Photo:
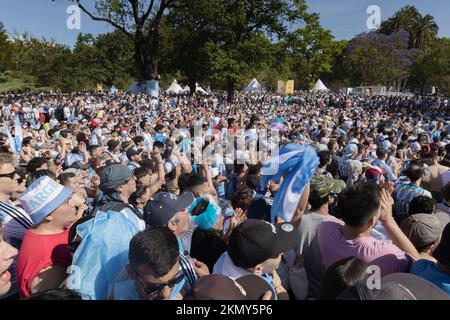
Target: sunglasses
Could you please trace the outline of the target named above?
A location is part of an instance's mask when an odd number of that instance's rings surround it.
[[[5,177],[10,179],[14,179],[14,178],[17,173],[17,172],[15,169],[14,171],[6,174],[0,174],[0,178],[1,178]]]
[[[178,284],[184,279],[184,274],[182,274],[177,276],[171,280],[165,283],[146,283],[145,285],[141,282],[144,292],[148,295],[154,295],[158,293],[164,289],[167,285],[169,288],[173,288]]]

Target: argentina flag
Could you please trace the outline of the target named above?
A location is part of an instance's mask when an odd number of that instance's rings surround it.
[[[4,133],[7,135],[8,142],[10,146],[11,150],[11,151],[15,153],[15,145],[14,140],[12,136],[8,125],[6,121],[4,121],[3,126]]]
[[[271,217],[273,223],[277,217],[281,217],[286,221],[291,221],[296,210],[301,196],[305,187],[313,177],[314,171],[319,163],[319,159],[315,151],[312,147],[295,144],[290,144],[283,147],[272,157],[263,163],[262,174],[260,182],[260,187],[264,189],[270,180],[277,182],[284,176],[283,183],[277,192],[271,210]]]
[[[20,153],[22,146],[23,137],[22,130],[22,125],[20,119],[18,115],[16,115],[14,124],[15,128],[14,145],[15,153],[18,154]]]

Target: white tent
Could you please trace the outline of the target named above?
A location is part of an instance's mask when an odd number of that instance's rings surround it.
[[[196,85],[196,93],[198,93],[198,92],[202,94],[208,95],[208,92],[201,87],[197,82]]]
[[[190,87],[187,85],[186,84],[185,88],[184,88],[182,93],[190,93]]]
[[[311,90],[314,91],[329,91],[329,90],[323,83],[320,79],[316,82],[316,83],[313,89]]]
[[[253,79],[246,88],[245,90],[244,88],[244,92],[252,93],[255,92],[260,92],[262,90],[261,86],[258,81],[254,78]]]
[[[173,80],[172,84],[169,87],[166,91],[166,93],[173,93],[178,94],[182,92],[183,91],[182,87],[178,84],[176,80]]]

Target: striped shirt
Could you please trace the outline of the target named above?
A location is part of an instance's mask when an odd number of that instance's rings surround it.
[[[408,183],[397,183],[394,190],[395,210],[395,215],[405,214],[409,214],[409,206],[411,202],[415,197],[420,196],[425,196],[431,198],[433,197],[430,192],[422,188],[417,186],[413,186]]]
[[[16,206],[13,202],[9,201],[7,203],[0,201],[0,214],[3,226],[5,227],[4,234],[7,240],[11,238],[22,240],[23,237],[28,229],[32,227],[34,223],[30,217],[23,209]]]
[[[180,265],[180,271],[182,270],[185,275],[185,279],[187,280],[186,287],[186,288],[189,292],[194,286],[197,280],[197,276],[193,267],[188,257],[184,254],[183,250],[183,246],[181,242],[181,240],[178,240],[180,252],[180,257],[179,261]]]

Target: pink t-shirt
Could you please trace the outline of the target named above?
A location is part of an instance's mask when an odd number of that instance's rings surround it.
[[[333,217],[331,220],[322,222],[319,227],[318,236],[320,251],[326,269],[336,262],[347,257],[354,256],[364,261],[370,265],[376,265],[380,267],[381,275],[383,276],[391,273],[408,271],[410,266],[414,259],[406,253],[390,242],[378,240],[372,237],[361,237],[351,240],[347,240],[343,235],[341,231],[344,222]]]

